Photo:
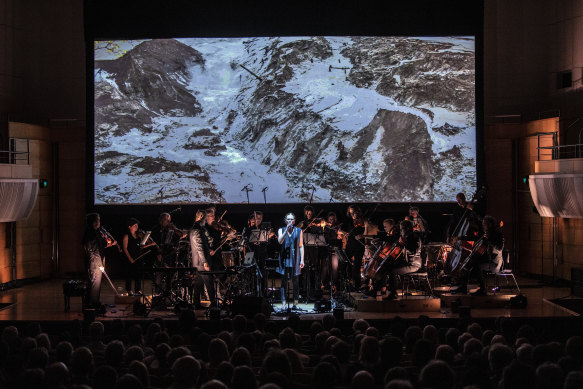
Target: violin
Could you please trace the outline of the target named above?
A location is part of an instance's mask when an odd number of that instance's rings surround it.
[[[107,247],[110,247],[115,245],[118,249],[121,254],[122,250],[118,243],[112,235],[102,226],[100,226],[98,230],[98,231],[101,235],[101,236],[107,243]]]

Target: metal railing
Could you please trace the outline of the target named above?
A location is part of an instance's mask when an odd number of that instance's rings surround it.
[[[28,139],[20,138],[9,138],[9,150],[0,150],[0,163],[17,164],[23,164],[30,165],[30,143]]]

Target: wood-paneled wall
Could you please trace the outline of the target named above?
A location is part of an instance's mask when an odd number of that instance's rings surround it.
[[[535,134],[559,131],[559,118],[553,118],[517,124],[495,124],[488,126],[485,132],[486,176],[488,188],[488,212],[505,221],[504,230],[507,249],[511,251],[513,264],[516,271],[570,280],[571,267],[583,267],[583,220],[556,218],[556,235],[553,240],[553,218],[543,218],[536,213],[528,185],[522,182],[522,178],[534,173],[534,163],[539,157],[539,137]],[[549,135],[540,137],[540,146],[551,146],[552,139]],[[543,151],[540,159],[549,159],[548,151]],[[553,265],[556,256],[557,266]]]

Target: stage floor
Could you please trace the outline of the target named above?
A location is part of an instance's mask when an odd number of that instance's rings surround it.
[[[65,312],[62,285],[66,279],[52,279],[3,291],[0,298],[0,320],[47,321],[58,321],[78,319],[83,319],[80,297],[72,297],[70,301],[71,307],[70,312]],[[574,317],[580,315],[575,312],[560,306],[550,301],[563,298],[571,298],[570,288],[539,285],[537,281],[520,277],[519,282],[522,293],[528,300],[527,306],[523,308],[497,307],[487,308],[471,307],[471,316],[477,318],[494,318],[502,316],[511,317]],[[422,314],[432,318],[459,318],[459,313],[453,313],[450,309],[391,312],[382,311],[378,312],[365,312],[359,311],[347,305],[344,314],[344,319],[388,319],[398,315],[403,318],[416,318]],[[102,302],[107,305],[107,314],[99,320],[125,319],[132,320],[144,320],[144,315],[139,316],[133,313],[133,304],[115,304],[115,292],[105,281],[102,285]],[[300,319],[311,320],[321,318],[325,313],[317,313],[313,311],[314,304],[300,303]],[[171,320],[178,318],[173,309],[153,310],[147,315],[146,320],[158,317]],[[285,320],[288,316],[277,312],[282,310],[282,303],[272,305],[275,311],[270,318],[274,320]],[[124,284],[123,280],[113,280],[115,288],[121,291]],[[196,311],[197,318],[203,320],[208,319],[204,310]]]

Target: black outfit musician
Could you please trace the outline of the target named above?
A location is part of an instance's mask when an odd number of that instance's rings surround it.
[[[421,267],[421,255],[422,244],[420,236],[418,232],[414,230],[411,222],[407,220],[403,220],[400,224],[400,236],[398,241],[394,244],[397,255],[393,258],[386,258],[389,262],[380,269],[375,275],[374,284],[372,294],[376,296],[376,291],[379,290],[383,283],[383,279],[386,273],[388,276],[388,288],[390,292],[386,299],[397,299],[397,285],[396,276],[417,272]]]
[[[347,216],[351,218],[352,226],[349,232],[345,234],[346,238],[346,246],[345,251],[348,258],[352,260],[352,271],[351,271],[354,289],[358,291],[361,286],[361,272],[362,262],[365,250],[365,245],[363,241],[363,237],[365,230],[365,221],[362,212],[358,206],[350,205],[347,211]]]
[[[458,293],[462,293],[467,292],[467,283],[470,276],[474,276],[477,280],[479,284],[479,289],[471,294],[478,295],[485,295],[486,293],[484,273],[495,273],[501,270],[503,262],[503,256],[504,238],[494,217],[487,215],[482,219],[482,225],[484,232],[483,236],[475,243],[471,253],[464,260],[463,268],[461,270],[461,278],[465,281],[460,289],[458,289]]]
[[[209,243],[209,248],[211,257],[209,265],[210,265],[210,270],[214,271],[223,270],[224,268],[222,265],[222,253],[219,247],[221,240],[222,231],[217,228],[216,223],[215,209],[216,208],[212,207],[205,210],[206,216],[205,228],[207,232],[207,235]]]
[[[263,223],[263,213],[259,211],[254,211],[249,215],[248,224],[242,231],[242,236],[247,252],[253,253],[253,258],[259,270],[259,275],[261,279],[259,282],[259,295],[266,298],[268,294],[268,269],[266,269],[266,260],[272,250],[274,239],[274,234],[272,233],[270,223]]]
[[[312,297],[317,285],[318,289],[320,288],[322,263],[326,260],[326,252],[323,246],[319,246],[316,241],[319,237],[324,238],[324,228],[320,225],[321,219],[315,219],[314,210],[312,206],[308,205],[304,207],[304,219],[298,224],[298,228],[301,228],[303,232],[305,260],[306,268],[303,272],[304,277],[302,277],[303,288],[308,298]]]
[[[447,236],[446,241],[451,244],[453,240],[457,239],[466,240],[474,240],[478,235],[482,218],[480,216],[474,209],[474,203],[466,201],[465,193],[460,192],[456,196],[456,205],[453,211],[447,230]]]
[[[285,304],[285,299],[288,299],[289,287],[289,279],[291,278],[293,286],[293,308],[296,309],[299,299],[299,283],[298,278],[301,273],[301,269],[304,268],[304,257],[303,234],[302,230],[295,226],[295,214],[289,213],[285,216],[286,226],[279,229],[278,234],[278,242],[281,246],[280,255],[280,268],[277,270],[283,275],[282,282],[282,303]]]
[[[177,256],[177,251],[176,247],[179,239],[184,238],[188,235],[175,226],[171,221],[171,215],[168,213],[162,213],[159,217],[159,225],[152,233],[152,237],[158,244],[160,251],[158,254],[158,261],[160,265],[167,266],[176,266]]]
[[[411,206],[409,209],[409,214],[405,219],[411,221],[413,228],[419,235],[423,244],[424,245],[426,244],[428,239],[429,233],[429,226],[427,221],[421,216],[419,212],[419,208],[415,206]],[[426,265],[427,253],[424,246],[423,247],[421,252],[422,266],[424,269]]]
[[[125,285],[128,295],[133,295],[132,288],[132,279],[134,282],[134,287],[133,291],[141,295],[143,268],[142,269],[143,261],[137,262],[142,250],[140,246],[141,240],[138,235],[139,222],[136,218],[131,218],[126,222],[127,232],[122,239],[122,249],[128,260],[126,267],[126,274]]]
[[[192,266],[199,271],[210,271],[210,263],[211,259],[210,252],[208,234],[206,230],[206,219],[203,212],[198,211],[196,221],[190,233],[190,239],[192,262]],[[193,297],[195,308],[199,309],[202,308],[201,301],[201,296],[204,287],[206,287],[212,307],[216,301],[216,295],[212,277],[207,274],[194,274],[193,289]]]
[[[338,279],[338,270],[340,259],[339,250],[342,250],[342,236],[339,232],[341,225],[338,220],[336,213],[330,211],[327,215],[324,230],[325,239],[328,246],[326,247],[328,254],[324,261],[322,262],[321,271],[321,280],[324,289],[330,283],[335,286]]]
[[[85,255],[85,263],[88,270],[88,279],[89,283],[88,298],[86,305],[91,308],[101,308],[100,295],[102,272],[101,267],[105,267],[105,248],[118,244],[101,226],[100,214],[96,213],[86,214],[86,227],[82,242]]]

